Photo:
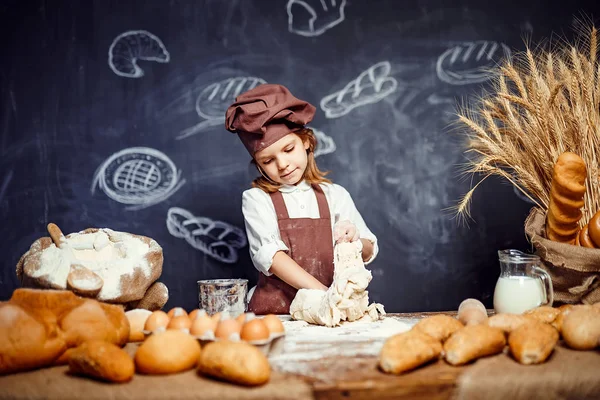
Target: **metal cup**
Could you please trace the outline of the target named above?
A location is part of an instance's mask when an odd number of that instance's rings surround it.
[[[244,279],[215,279],[213,280],[203,280],[197,281],[199,294],[199,308],[204,309],[210,316],[219,312],[226,313],[232,317],[245,313],[247,305],[248,284],[248,280]]]

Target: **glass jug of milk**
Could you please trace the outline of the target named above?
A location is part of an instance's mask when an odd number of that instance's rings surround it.
[[[496,313],[508,313],[519,314],[542,305],[552,306],[553,300],[553,291],[551,279],[547,272],[540,268],[541,259],[537,256],[512,249],[498,251],[501,272],[495,287],[493,302]]]

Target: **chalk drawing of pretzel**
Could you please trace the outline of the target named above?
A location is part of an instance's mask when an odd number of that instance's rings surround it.
[[[183,208],[173,207],[168,210],[166,224],[169,232],[175,237],[185,239],[191,246],[224,263],[235,263],[238,259],[237,249],[244,247],[247,243],[246,237],[244,233],[241,229],[221,221],[215,221],[207,217],[198,217]]]
[[[351,81],[341,90],[326,96],[321,100],[320,105],[327,118],[335,118],[340,117],[348,113],[354,108],[379,101],[395,91],[397,87],[397,80],[389,76],[391,65],[387,60],[376,64],[364,71],[355,79]]]

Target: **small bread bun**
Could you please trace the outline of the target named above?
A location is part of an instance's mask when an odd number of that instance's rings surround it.
[[[559,336],[558,332],[555,328],[548,324],[531,320],[512,331],[509,336],[508,340],[510,351],[513,356],[519,363],[527,365],[543,363],[550,355],[558,342]]]
[[[143,374],[151,374],[153,375],[177,373],[191,369],[195,367],[201,352],[200,345],[196,339],[187,333],[179,330],[168,330],[156,333],[148,337],[139,347],[135,355],[135,359],[136,371]]]
[[[134,363],[132,359],[126,351],[111,343],[99,340],[92,340],[84,343],[71,351],[68,358],[69,370],[72,373],[91,377],[111,382],[126,382],[132,379],[135,371]]]
[[[378,365],[381,370],[387,373],[394,374],[400,374],[414,369],[433,360],[438,359],[442,352],[442,345],[440,341],[418,330],[412,330],[394,335],[387,339],[383,345],[379,355]]]
[[[463,327],[463,324],[455,318],[447,315],[438,314],[420,320],[413,326],[412,330],[424,333],[437,340],[443,342],[455,332]]]
[[[242,385],[251,386],[261,385],[267,382],[270,378],[271,369],[267,358],[258,348],[250,344],[243,342],[234,342],[223,340],[207,344],[202,351],[198,363],[198,371],[203,374],[234,383]]]
[[[592,243],[596,248],[600,247],[600,210],[593,215],[588,224],[589,237]]]
[[[570,348],[578,350],[590,350],[594,349],[600,345],[600,311],[596,307],[588,306],[582,306],[574,309],[565,316],[562,326],[562,335],[565,342]]]
[[[588,224],[583,227],[578,235],[577,240],[578,244],[581,246],[589,248],[594,248],[596,247],[594,243],[592,241],[589,234],[589,224]]]

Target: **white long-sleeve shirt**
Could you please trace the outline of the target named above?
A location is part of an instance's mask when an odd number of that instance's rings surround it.
[[[258,270],[268,276],[273,274],[269,271],[276,251],[288,251],[289,249],[281,239],[275,209],[269,194],[258,188],[252,188],[243,192],[242,201],[242,210],[244,217],[251,258],[254,265]],[[372,262],[378,254],[377,238],[368,228],[346,189],[339,185],[323,183],[319,185],[323,190],[329,206],[332,229],[336,221],[350,220],[357,227],[360,237],[373,242],[373,255],[365,264]],[[319,209],[313,188],[304,180],[297,185],[283,185],[279,190],[282,194],[290,218],[319,218]],[[332,234],[332,248],[334,246]]]

